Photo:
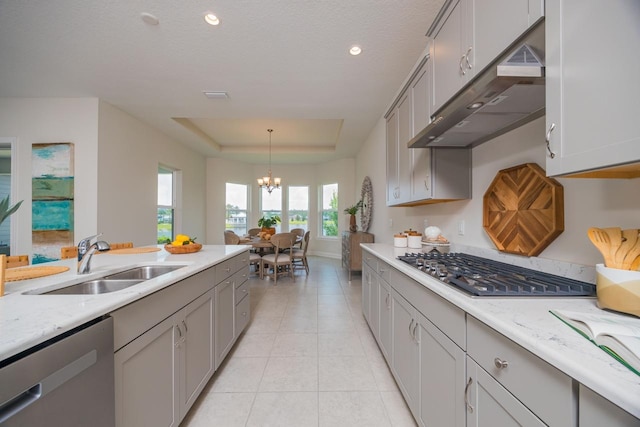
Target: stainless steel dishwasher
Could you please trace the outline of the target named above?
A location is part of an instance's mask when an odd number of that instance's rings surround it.
[[[113,345],[113,318],[107,317],[94,320],[48,341],[32,349],[0,362],[0,426],[107,426],[112,427],[115,423]]]

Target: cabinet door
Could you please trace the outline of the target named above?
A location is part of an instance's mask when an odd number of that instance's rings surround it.
[[[377,340],[379,336],[379,330],[380,326],[379,321],[380,312],[379,291],[379,277],[375,274],[371,274],[370,293],[370,313],[369,324],[374,336]]]
[[[157,325],[118,351],[114,354],[115,376],[116,425],[121,427],[174,426],[179,425],[178,400],[178,354],[177,347],[181,339],[175,324],[176,317],[172,316]]]
[[[637,75],[640,68],[640,56],[630,51],[630,47],[640,45],[640,32],[637,27],[640,14],[640,3],[636,0],[623,0],[611,2],[571,0],[546,0],[546,125],[548,130],[554,127],[550,134],[549,148],[555,155],[553,159],[547,151],[546,171],[549,176],[566,174],[640,161],[640,122],[637,118],[637,103],[640,96],[640,86],[637,82]],[[584,31],[585,28],[597,28],[598,31]]]
[[[430,123],[430,111],[429,99],[431,90],[429,85],[432,72],[429,60],[421,69],[411,87],[412,93],[413,117],[413,137]],[[428,199],[432,197],[431,186],[431,149],[426,148],[422,149],[411,149],[411,179],[411,191],[410,200],[412,201]]]
[[[636,427],[640,426],[640,419],[634,417],[630,414],[591,390],[580,384],[579,389],[579,416],[578,423],[580,427],[600,427],[604,426],[609,427]]]
[[[439,426],[464,427],[466,419],[464,400],[465,370],[465,353],[451,340],[428,320],[423,316],[419,314],[418,339],[419,343],[420,383],[420,421],[423,426]]]
[[[250,318],[250,295],[246,295],[235,307],[235,329],[234,333],[236,339],[239,336],[245,328],[249,322]]]
[[[229,277],[215,287],[215,331],[214,335],[215,345],[215,363],[216,369],[218,368],[233,345],[234,339],[234,325],[235,309],[234,298],[235,290],[234,283]]]
[[[371,286],[373,272],[371,267],[365,263],[363,264],[362,295],[362,311],[365,318],[371,326],[370,316]]]
[[[462,87],[466,79],[466,68],[463,62],[465,51],[463,36],[463,27],[464,23],[463,6],[460,1],[456,1],[435,36],[431,48],[430,61],[433,61],[432,114],[436,111]]]
[[[398,155],[397,151],[398,139],[398,115],[396,110],[394,109],[387,118],[386,127],[386,151],[387,193],[387,205],[390,206],[397,203],[399,182],[398,181]]]
[[[468,403],[467,410],[467,427],[493,427],[497,426],[506,427],[541,427],[546,425],[541,421],[518,400],[469,357],[467,357],[467,365],[468,379],[465,397]]]
[[[407,147],[407,143],[411,140],[413,133],[411,102],[409,95],[407,93],[400,101],[397,108],[398,120],[398,140],[397,144],[398,162],[398,202],[403,203],[409,201],[410,193],[411,150]]]
[[[468,71],[468,75],[474,76],[491,62],[529,27],[529,0],[466,0],[470,2],[468,11],[471,15],[471,31],[467,40],[468,60],[472,68]]]
[[[415,309],[400,295],[393,291],[392,293],[392,370],[395,375],[396,380],[408,406],[415,415],[417,414],[418,396],[418,377],[417,373],[419,368],[418,359],[418,344],[415,338],[415,334],[417,323],[415,315]]]
[[[184,339],[179,346],[181,351],[180,364],[180,413],[183,418],[202,390],[214,372],[214,341],[213,326],[214,304],[213,291],[209,291],[189,304],[181,311],[182,315],[177,326],[181,327],[184,334]]]
[[[378,279],[379,289],[379,339],[378,341],[383,354],[386,359],[388,364],[391,365],[392,356],[391,355],[391,331],[392,319],[391,315],[392,301],[390,286],[381,278]]]

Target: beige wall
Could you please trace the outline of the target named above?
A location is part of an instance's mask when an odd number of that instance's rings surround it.
[[[308,185],[310,189],[309,225],[310,235],[309,253],[335,258],[340,258],[341,245],[338,238],[318,238],[318,213],[321,207],[318,196],[318,189],[324,184],[339,183],[339,230],[348,229],[347,216],[342,214],[342,210],[355,202],[355,159],[345,159],[317,165],[272,165],[274,175],[282,178],[284,189],[275,191],[285,191],[283,195],[286,207],[286,187],[290,185],[295,186]],[[266,172],[267,166],[237,162],[216,158],[208,158],[207,163],[207,242],[213,244],[222,244],[225,219],[225,182],[249,185],[250,201],[248,224],[256,224],[259,217],[259,191],[256,180]]]
[[[482,198],[487,188],[499,170],[527,162],[534,162],[545,168],[544,118],[540,118],[522,127],[479,146],[473,149],[473,194],[471,200],[416,207],[385,207],[385,122],[382,118],[367,139],[357,157],[357,182],[361,183],[364,176],[369,175],[372,180],[376,205],[371,230],[376,236],[376,241],[392,243],[393,231],[411,228],[423,231],[425,218],[430,225],[438,225],[449,240],[474,247],[496,249],[482,227]],[[552,259],[585,265],[592,265],[603,262],[600,255],[585,234],[589,226],[635,228],[640,227],[640,180],[615,180],[558,178],[559,182],[564,186],[565,200],[565,231],[540,254],[540,258]],[[465,236],[458,236],[458,221],[465,221]],[[393,220],[393,226],[389,227],[389,220]]]
[[[70,142],[74,144],[75,162],[75,237],[93,234],[97,228],[97,202],[98,110],[98,98],[57,98],[53,99],[31,98],[0,98],[0,136],[17,138],[17,166],[12,178],[16,180],[17,190],[17,200],[24,200],[23,206],[12,216],[13,227],[16,227],[16,238],[12,245],[12,252],[18,254],[31,254],[31,145],[35,143]]]
[[[157,243],[157,172],[160,164],[179,171],[180,199],[176,202],[179,208],[176,212],[175,232],[189,235],[201,242],[205,242],[205,180],[206,160],[203,156],[176,142],[132,116],[105,102],[99,102],[98,140],[98,231],[104,233],[103,239],[114,242],[133,241],[136,246]]]

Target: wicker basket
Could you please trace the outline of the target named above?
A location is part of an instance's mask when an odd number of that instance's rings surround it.
[[[185,245],[179,246],[175,246],[167,243],[164,247],[166,251],[172,254],[183,254],[194,253],[200,251],[202,247],[202,244],[196,243],[193,243]]]

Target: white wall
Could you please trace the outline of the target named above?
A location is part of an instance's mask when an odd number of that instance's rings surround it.
[[[319,238],[318,214],[321,208],[317,194],[322,184],[339,183],[339,230],[348,230],[348,218],[341,211],[358,200],[353,196],[355,192],[355,159],[345,159],[317,165],[272,165],[274,175],[282,178],[284,189],[273,191],[285,191],[283,198],[286,207],[286,187],[308,185],[310,189],[309,224],[310,236],[309,253],[339,259],[341,251],[341,243],[339,239]],[[247,223],[256,225],[259,218],[259,191],[256,180],[258,176],[264,176],[268,165],[257,165],[214,158],[208,158],[207,163],[207,242],[211,244],[222,244],[225,219],[225,183],[229,182],[248,185],[250,196],[250,216]]]
[[[370,232],[374,233],[377,242],[392,243],[393,232],[410,228],[420,230],[424,228],[424,218],[431,225],[439,226],[447,238],[453,242],[481,248],[496,249],[482,227],[482,199],[487,188],[499,170],[524,163],[533,162],[545,168],[544,118],[539,119],[473,149],[472,200],[414,207],[386,207],[385,198],[386,179],[385,174],[385,123],[382,117],[364,144],[356,159],[357,171],[357,182],[361,183],[364,176],[369,175],[373,184],[375,202],[374,215]],[[636,228],[640,226],[640,180],[619,180],[559,178],[559,182],[564,186],[565,231],[541,253],[539,257],[586,265],[592,265],[602,262],[601,255],[589,241],[586,234],[589,227],[619,226],[623,228]],[[465,221],[465,236],[458,236],[458,223],[461,219]],[[393,226],[389,228],[389,219],[393,220]]]
[[[4,137],[17,137],[17,168],[12,174],[17,186],[17,197],[15,201],[24,200],[23,206],[12,216],[17,233],[17,239],[12,244],[12,253],[32,255],[31,246],[31,144],[36,143],[69,142],[74,143],[75,163],[75,231],[75,237],[88,235],[97,229],[97,191],[98,119],[98,98],[57,98],[53,99],[33,98],[0,98],[0,135]]]
[[[114,242],[133,241],[135,246],[157,244],[157,177],[159,164],[179,170],[181,177],[181,199],[177,201],[180,208],[176,213],[175,233],[183,233],[196,238],[200,243],[205,241],[205,189],[206,159],[201,155],[178,143],[132,116],[109,104],[101,101],[99,105],[98,140],[98,232],[102,232],[105,240]]]

